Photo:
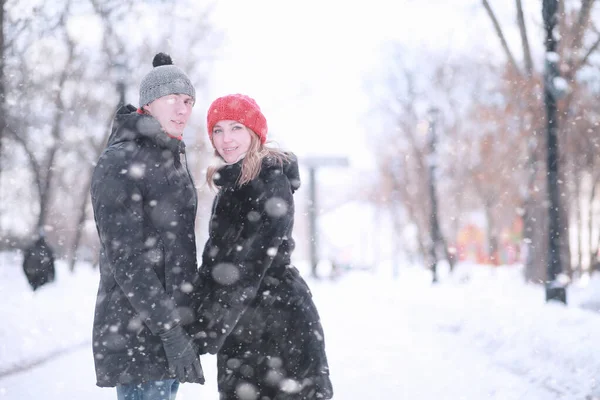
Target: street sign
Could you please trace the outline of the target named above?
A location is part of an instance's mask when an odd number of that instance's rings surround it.
[[[347,167],[349,164],[348,158],[341,156],[308,156],[310,157],[299,158],[299,162],[304,165],[308,167],[319,167],[334,166]]]

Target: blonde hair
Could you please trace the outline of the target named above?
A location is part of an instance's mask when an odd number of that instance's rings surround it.
[[[272,158],[281,165],[285,161],[289,160],[289,156],[281,150],[262,144],[258,135],[252,129],[245,127],[251,134],[251,140],[249,148],[243,159],[241,169],[240,175],[236,181],[235,186],[240,187],[256,178],[260,173],[262,165],[263,159],[267,157]],[[215,175],[222,166],[222,164],[208,167],[206,175],[206,182],[211,189],[216,189],[213,179]],[[215,149],[215,156],[222,159],[217,151]]]

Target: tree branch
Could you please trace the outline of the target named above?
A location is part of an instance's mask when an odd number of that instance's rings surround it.
[[[488,14],[493,24],[496,33],[499,39],[500,39],[501,45],[507,57],[510,64],[520,75],[522,74],[509,47],[499,23],[488,1],[489,0],[482,0],[482,3]]]
[[[583,34],[589,22],[592,7],[594,0],[581,0],[581,6],[580,11],[578,16],[578,20],[574,27],[574,33],[571,48],[573,49],[577,49],[582,46]]]
[[[572,75],[587,63],[592,53],[593,54],[600,46],[600,36],[599,36],[594,43],[586,53],[580,60],[573,68],[573,73]]]
[[[525,72],[528,78],[532,77],[533,73],[533,63],[527,32],[524,16],[522,4],[522,0],[516,0],[517,17],[521,39],[523,50],[525,65]]]
[[[32,167],[35,182],[39,192],[41,193],[42,189],[42,185],[41,168],[33,152],[29,147],[23,136],[16,132],[9,124],[5,128],[5,133],[7,133],[17,142],[22,146],[25,152]]]

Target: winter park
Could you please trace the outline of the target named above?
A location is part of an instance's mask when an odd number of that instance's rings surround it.
[[[452,400],[600,400],[600,348],[594,342],[600,331],[600,5],[594,0],[336,1],[217,0],[213,1],[0,0],[0,294],[0,399],[191,400],[447,399]]]

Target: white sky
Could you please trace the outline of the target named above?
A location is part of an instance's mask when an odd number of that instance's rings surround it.
[[[269,0],[219,0],[215,9],[214,24],[225,33],[225,43],[221,50],[222,57],[216,64],[211,88],[212,98],[228,93],[242,92],[255,97],[266,115],[270,128],[270,138],[300,155],[319,154],[350,155],[353,166],[364,167],[373,162],[366,146],[376,137],[367,124],[369,103],[363,88],[369,75],[383,61],[382,44],[395,40],[411,51],[438,51],[448,57],[458,57],[480,46],[503,57],[495,34],[479,0],[428,1],[406,0],[378,0],[347,2],[332,0],[307,0],[300,2]],[[506,6],[507,0],[491,1],[501,21],[505,21],[510,40],[516,41],[514,5]]]
[[[450,59],[457,59],[466,54],[484,57],[497,57],[499,62],[504,61],[504,55],[480,0],[395,0],[344,1],[340,0],[306,0],[299,2],[271,0],[217,0],[211,22],[224,34],[224,42],[219,51],[209,83],[206,103],[219,96],[229,93],[245,93],[255,98],[263,109],[270,127],[270,139],[301,156],[319,154],[349,155],[354,167],[365,168],[373,164],[372,153],[368,147],[377,137],[379,124],[368,124],[370,101],[364,90],[367,82],[383,79],[376,74],[384,68],[384,45],[392,41],[400,44],[414,63],[427,63],[429,54],[436,53]],[[514,2],[506,0],[490,0],[518,59],[519,39],[515,21]],[[539,0],[524,0],[533,48],[536,43],[534,36],[539,34],[541,7]],[[91,21],[85,18],[72,26],[81,38],[96,31],[90,28]],[[206,110],[196,107],[196,118],[203,119]],[[207,3],[199,2],[198,6],[204,8]]]

